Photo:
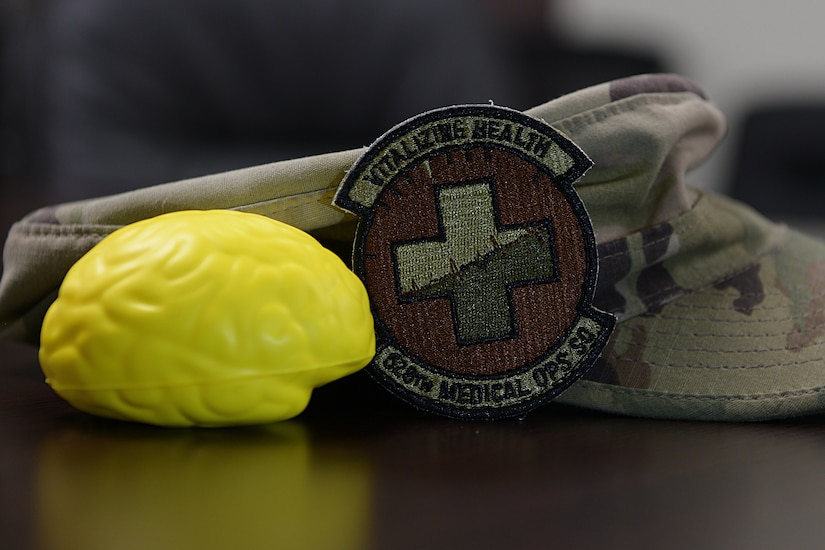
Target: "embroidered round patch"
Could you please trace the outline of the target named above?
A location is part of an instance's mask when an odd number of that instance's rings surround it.
[[[614,325],[614,317],[591,306],[598,268],[595,239],[587,212],[572,186],[593,164],[577,146],[545,123],[514,110],[488,105],[463,105],[431,111],[401,123],[376,141],[349,171],[335,197],[335,204],[361,216],[354,247],[353,269],[366,286],[376,322],[377,352],[368,370],[393,393],[423,409],[455,418],[493,418],[520,415],[553,398],[577,379],[597,359]]]

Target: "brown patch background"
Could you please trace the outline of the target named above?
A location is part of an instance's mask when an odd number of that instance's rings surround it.
[[[406,352],[428,364],[445,371],[468,375],[486,375],[499,374],[525,366],[545,354],[555,345],[575,319],[588,267],[583,234],[575,212],[547,173],[513,153],[502,149],[479,147],[439,154],[429,159],[432,179],[422,164],[390,184],[379,198],[363,251],[364,277],[376,314]],[[434,188],[439,185],[471,181],[487,177],[494,178],[500,223],[505,226],[535,223],[548,219],[553,220],[554,241],[558,256],[560,281],[519,287],[512,290],[515,317],[518,328],[518,338],[460,346],[456,343],[449,298],[439,298],[399,304],[391,248],[392,243],[440,237]]]

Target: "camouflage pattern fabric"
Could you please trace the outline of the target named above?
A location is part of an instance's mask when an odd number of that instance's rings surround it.
[[[818,412],[823,410],[823,359],[825,268],[825,246],[794,232],[770,225],[745,207],[720,197],[702,196],[688,213],[650,229],[599,246],[603,261],[596,304],[615,313],[620,321],[600,360],[582,379],[560,397],[560,401],[602,410],[652,417],[696,419],[755,420]],[[723,273],[735,265],[739,268]]]
[[[599,279],[594,305],[617,315],[618,325],[597,364],[558,398],[560,402],[609,412],[646,417],[715,420],[763,420],[824,412],[825,402],[825,244],[773,223],[741,204],[685,184],[685,174],[712,153],[726,131],[724,118],[698,86],[675,75],[645,75],[595,86],[546,103],[526,112],[547,122],[578,144],[595,163],[594,167],[575,185],[592,219],[599,248]],[[232,208],[271,216],[323,236],[345,241],[353,236],[352,219],[330,205],[336,188],[361,149],[279,163],[149,188],[111,197],[49,207],[31,214],[13,226],[5,246],[3,279],[0,283],[0,330],[4,336],[36,342],[40,321],[68,267],[106,234],[120,226],[164,212],[190,208]]]

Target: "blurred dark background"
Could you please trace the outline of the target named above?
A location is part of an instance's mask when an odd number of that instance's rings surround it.
[[[260,0],[5,0],[0,5],[0,183],[5,211],[18,202],[13,218],[30,206],[102,195],[209,173],[307,155],[367,145],[392,126],[427,109],[458,103],[495,103],[523,110],[585,86],[634,74],[662,71],[680,72],[706,86],[731,121],[730,136],[697,179],[699,184],[739,197],[774,218],[816,228],[822,225],[825,100],[818,96],[800,101],[791,93],[805,83],[776,71],[789,66],[811,42],[797,16],[780,19],[767,8],[753,9],[754,17],[735,29],[723,21],[732,14],[683,9],[678,15],[682,26],[670,27],[660,20],[666,6],[627,9],[623,20],[614,15],[622,10],[602,0],[305,0],[297,3]],[[574,8],[597,23],[589,33],[567,13]],[[755,86],[744,75],[760,71],[764,63],[763,85]],[[736,43],[754,33],[765,38],[746,47]],[[780,36],[789,47],[769,58]],[[698,67],[690,54],[704,51],[705,62]],[[723,64],[731,77],[710,78]],[[753,44],[764,42],[766,49],[755,53]],[[701,28],[692,42],[684,37]],[[771,33],[759,30],[769,20]]]
[[[424,110],[457,103],[495,103],[523,110],[584,86],[628,75],[671,68],[654,50],[570,45],[555,28],[554,1],[545,0],[304,0],[295,3],[258,0],[8,0],[2,9],[3,58],[2,101],[2,182],[8,189],[41,189],[50,202],[97,196],[203,174],[300,156],[367,145],[392,126]]]
[[[743,119],[735,145],[729,191],[731,195],[749,204],[767,216],[814,235],[825,237],[825,101],[766,101],[750,109]]]

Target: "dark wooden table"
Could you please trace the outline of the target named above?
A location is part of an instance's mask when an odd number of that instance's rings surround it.
[[[353,549],[744,548],[825,548],[825,424],[822,417],[760,424],[686,423],[615,417],[554,405],[545,406],[523,420],[483,423],[454,421],[419,413],[390,397],[362,373],[317,390],[307,411],[292,421],[261,427],[221,429],[164,429],[100,419],[73,410],[45,385],[33,347],[0,341],[0,549],[108,549]],[[3,230],[30,205],[19,199],[16,207],[4,202]]]

